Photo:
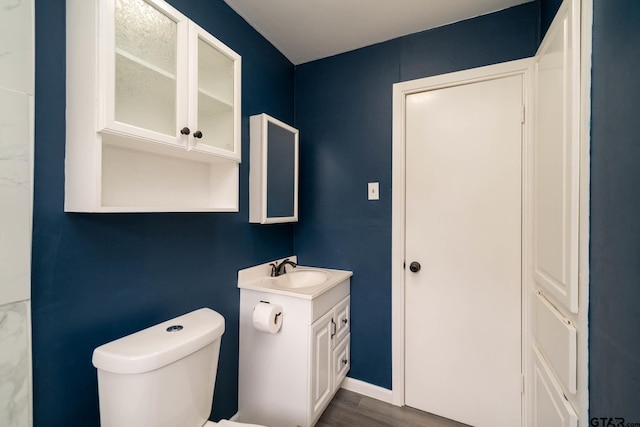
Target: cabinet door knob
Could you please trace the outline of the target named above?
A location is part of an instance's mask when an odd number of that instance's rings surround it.
[[[345,366],[348,362],[348,360],[346,359],[342,359],[341,361]]]
[[[344,318],[346,319],[342,319],[342,323],[346,325],[348,323],[348,319]]]
[[[180,133],[183,135],[189,135],[190,133],[190,129],[187,127],[185,127],[181,129]]]
[[[202,138],[203,135],[201,131],[197,130],[199,131],[194,132],[194,135],[192,135],[196,138]]]

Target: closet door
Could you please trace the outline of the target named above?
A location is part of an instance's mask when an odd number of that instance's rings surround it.
[[[534,399],[536,408],[533,417],[533,427],[578,427],[578,418],[575,411],[562,392],[561,388],[557,384],[542,356],[538,351],[535,351],[534,362]]]
[[[578,337],[580,332],[574,323],[579,316],[578,295],[579,271],[579,196],[581,79],[580,0],[564,0],[535,57],[535,132],[533,160],[533,277],[532,312],[533,340],[530,355],[532,359],[532,423],[534,427],[576,427],[578,423],[576,410],[580,410],[578,392]]]
[[[565,0],[544,39],[535,58],[536,108],[534,170],[534,278],[537,284],[573,313],[578,313],[578,235],[579,213],[580,71],[580,0]]]

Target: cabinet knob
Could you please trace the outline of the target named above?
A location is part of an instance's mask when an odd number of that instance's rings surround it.
[[[194,135],[192,135],[196,138],[202,138],[203,135],[201,131],[197,130],[199,131],[194,132]]]
[[[412,261],[409,268],[411,272],[415,273],[420,271],[421,267],[420,263],[414,261],[413,263]]]
[[[183,135],[189,135],[190,133],[190,129],[187,127],[185,127],[181,129],[180,133]]]
[[[348,323],[348,319],[344,318],[346,319],[342,319],[342,323],[346,325]]]
[[[346,365],[348,362],[348,360],[347,359],[343,359],[341,360],[342,364]]]

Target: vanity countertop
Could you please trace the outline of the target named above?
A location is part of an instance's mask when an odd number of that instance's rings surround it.
[[[283,295],[299,298],[312,300],[327,292],[353,275],[352,271],[321,268],[299,265],[295,268],[288,266],[286,267],[288,272],[278,277],[271,277],[271,262],[238,271],[238,288]],[[283,285],[283,283],[288,283],[290,278],[297,277],[302,277],[305,272],[317,272],[324,277],[321,283],[302,286],[297,286]],[[298,259],[293,256],[288,258],[294,262]],[[287,277],[288,273],[292,275]]]

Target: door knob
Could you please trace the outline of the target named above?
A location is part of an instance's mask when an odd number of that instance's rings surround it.
[[[420,271],[421,267],[420,263],[415,261],[413,262],[411,262],[409,268],[411,272],[415,273]]]

